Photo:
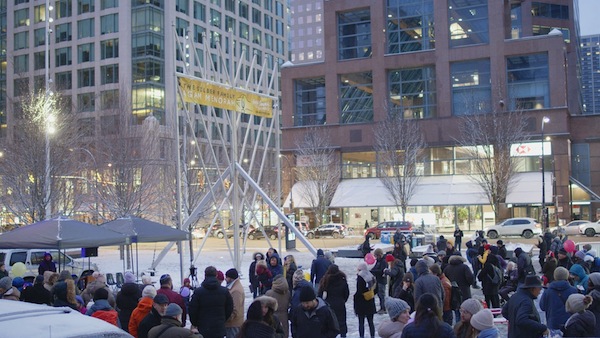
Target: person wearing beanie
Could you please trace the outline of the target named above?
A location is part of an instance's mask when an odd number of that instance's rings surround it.
[[[128,332],[133,336],[137,338],[138,336],[138,329],[139,325],[146,315],[151,312],[153,305],[153,300],[157,294],[155,288],[151,285],[147,285],[142,292],[142,297],[139,301],[137,307],[133,310],[129,319],[128,328]]]
[[[382,248],[378,248],[374,250],[374,255],[376,260],[375,265],[371,268],[370,272],[375,276],[377,283],[377,289],[376,287],[377,297],[379,298],[380,310],[376,313],[381,314],[386,314],[385,305],[385,293],[387,282],[387,278],[384,273],[384,270],[386,270],[387,266],[383,252]]]
[[[470,321],[473,315],[477,313],[483,309],[482,303],[476,299],[471,298],[464,300],[460,307],[459,314],[460,312],[460,318],[454,326],[453,329],[457,337],[474,337],[475,333]]]
[[[128,332],[130,318],[135,308],[137,307],[139,300],[142,296],[142,291],[137,284],[135,275],[132,272],[128,271],[124,273],[124,280],[125,282],[117,294],[116,299],[116,306],[117,306],[122,329]]]
[[[33,286],[25,288],[21,294],[21,300],[27,302],[38,304],[42,304],[51,305],[52,301],[52,296],[51,292],[47,290],[44,286],[44,277],[41,275],[39,275],[35,278]]]
[[[140,292],[143,291],[144,288],[149,285],[153,286],[153,284],[152,279],[150,275],[144,275],[141,280],[142,282],[142,283],[138,285]]]
[[[517,258],[517,263],[518,279],[519,283],[524,283],[526,276],[535,274],[535,272],[529,253],[525,252],[519,247],[514,250],[515,257]]]
[[[161,319],[164,315],[170,302],[167,296],[163,294],[158,294],[154,297],[153,304],[151,310],[143,319],[139,324],[137,332],[139,338],[147,338],[150,330],[155,327],[161,325]]]
[[[544,293],[541,295],[539,304],[541,310],[545,312],[546,320],[546,324],[550,330],[557,330],[564,325],[570,315],[566,310],[565,305],[567,298],[572,294],[577,293],[577,289],[570,284],[568,280],[569,276],[569,272],[563,267],[557,267],[555,270],[553,275],[554,281],[550,283]]]
[[[590,311],[594,314],[596,322],[595,332],[593,336],[600,337],[600,325],[598,325],[600,322],[600,272],[594,272],[589,275],[589,279],[588,281],[589,285],[588,289],[588,293],[592,298],[592,302],[588,309]]]
[[[225,323],[226,334],[227,338],[235,338],[239,332],[244,322],[245,295],[243,287],[239,278],[239,275],[236,269],[232,268],[232,269],[227,270],[225,274],[226,286],[233,300],[233,311],[232,313]]]
[[[118,315],[117,311],[112,308],[108,302],[108,297],[109,291],[103,288],[99,288],[95,290],[93,297],[94,304],[87,310],[86,315],[94,317],[103,320],[120,328],[121,328],[121,324]]]
[[[569,255],[565,249],[561,247],[557,252],[557,266],[561,266],[567,269],[568,270],[572,267],[573,263]]]
[[[306,285],[311,285],[305,278],[304,270],[298,268],[295,272],[292,278],[293,289],[291,290],[290,309],[300,306],[300,302],[299,297],[301,288]]]
[[[509,323],[508,338],[533,337],[538,337],[549,334],[549,330],[547,326],[541,323],[539,314],[533,301],[540,295],[542,288],[542,283],[539,277],[534,275],[530,275],[525,277],[525,281],[511,297],[508,301],[502,308],[502,316],[507,319]]]
[[[415,317],[414,321],[405,326],[403,330],[402,337],[407,338],[436,337],[455,337],[454,333],[450,325],[442,321],[442,311],[437,296],[430,293],[424,293],[417,301],[415,312]]]
[[[6,292],[11,288],[12,288],[12,278],[8,276],[7,276],[0,279],[0,295],[2,295]]]
[[[94,292],[99,288],[104,288],[109,292],[109,296],[108,301],[111,307],[116,308],[116,302],[115,297],[106,283],[106,276],[102,273],[97,271],[92,274],[94,280],[88,283],[81,295],[86,305],[92,300]]]
[[[407,302],[411,309],[414,309],[414,281],[412,272],[407,272],[404,276],[401,283],[398,287],[394,289],[393,298],[401,299]]]
[[[385,338],[400,338],[404,327],[410,318],[410,307],[407,302],[400,299],[390,297],[386,297],[386,301],[385,301],[387,313],[389,318],[381,322],[377,330],[380,337]]]
[[[62,270],[59,274],[58,282],[59,281],[65,281],[67,279],[72,279],[71,272],[68,270]]]
[[[342,338],[346,337],[348,331],[347,320],[346,303],[350,294],[347,278],[345,273],[340,270],[338,265],[332,263],[327,272],[321,280],[318,291],[318,296],[326,300],[336,317],[340,328],[340,335]]]
[[[304,285],[300,290],[300,305],[291,309],[290,316],[291,329],[293,338],[304,338],[308,337],[321,338],[335,338],[340,332],[338,323],[333,312],[325,301],[321,298],[317,298],[314,289],[311,285]]]
[[[288,312],[290,301],[290,295],[288,283],[286,279],[283,275],[276,275],[273,281],[272,288],[264,294],[269,298],[273,298],[276,302],[274,313],[272,317],[277,319],[280,323],[283,331],[284,337],[289,337],[289,324]],[[271,316],[265,315],[265,321],[269,323],[272,321]],[[255,298],[261,300],[263,296]]]
[[[221,286],[217,278],[217,269],[213,266],[209,266],[205,268],[204,274],[205,278],[199,287],[195,289],[189,304],[190,316],[193,331],[198,330],[201,335],[205,338],[221,338],[226,335],[225,323],[234,311],[234,301],[229,291],[226,287]]]
[[[589,295],[584,295],[576,293],[569,296],[566,302],[566,309],[571,315],[564,325],[563,334],[564,337],[594,337],[595,336],[596,319],[594,315],[588,308],[593,301],[593,298]]]
[[[225,276],[223,272],[219,270],[217,272],[217,277],[216,275],[217,280],[220,284],[221,286],[224,280],[225,280]]]
[[[333,263],[325,257],[322,249],[317,249],[317,257],[312,262],[311,267],[310,282],[313,283],[314,287],[318,287],[321,279],[324,275],[329,267]]]
[[[183,311],[182,317],[185,325],[187,318],[187,309],[183,297],[178,293],[173,290],[173,283],[172,279],[170,275],[167,274],[160,277],[160,287],[157,291],[157,294],[164,294],[169,299],[169,303],[175,303],[181,307]]]
[[[151,328],[148,334],[148,338],[171,337],[180,337],[199,338],[201,335],[194,333],[189,329],[182,326],[182,315],[183,311],[181,307],[174,303],[170,303],[167,307],[164,315],[161,319],[160,325]]]
[[[471,326],[475,329],[475,333],[477,334],[476,338],[499,338],[499,333],[498,329],[494,325],[494,317],[490,309],[483,309],[472,316],[470,322]]]

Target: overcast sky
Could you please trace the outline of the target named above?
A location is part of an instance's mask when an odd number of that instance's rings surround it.
[[[596,34],[600,34],[600,23],[598,19],[600,12],[600,0],[579,0],[579,5],[580,21],[579,19],[581,33],[580,31],[581,36]]]

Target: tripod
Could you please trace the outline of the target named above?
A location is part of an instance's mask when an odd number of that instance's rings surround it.
[[[200,285],[198,281],[197,274],[197,268],[193,265],[191,265],[189,269],[189,273],[190,271],[188,278],[190,279],[191,285],[191,289],[193,290],[199,286]]]

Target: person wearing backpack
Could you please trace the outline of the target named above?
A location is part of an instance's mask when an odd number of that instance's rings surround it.
[[[498,297],[499,286],[502,279],[502,272],[498,266],[498,261],[496,255],[489,254],[484,256],[483,266],[478,275],[478,279],[482,284],[482,289],[488,308],[499,308],[499,295]]]
[[[557,267],[553,274],[554,281],[549,284],[547,289],[541,294],[539,303],[541,311],[544,311],[546,318],[546,324],[549,330],[559,330],[563,326],[570,316],[566,311],[565,305],[568,298],[571,294],[578,293],[577,289],[569,283],[569,271],[563,267]]]

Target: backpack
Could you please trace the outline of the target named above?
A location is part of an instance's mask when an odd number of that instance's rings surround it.
[[[488,275],[488,277],[493,284],[500,284],[501,280],[502,282],[503,274],[501,269],[494,265],[492,265],[493,271],[493,275],[491,276]]]
[[[450,305],[452,310],[458,310],[460,307],[463,301],[463,297],[462,292],[456,281],[452,281],[451,284],[452,287],[450,301]]]

